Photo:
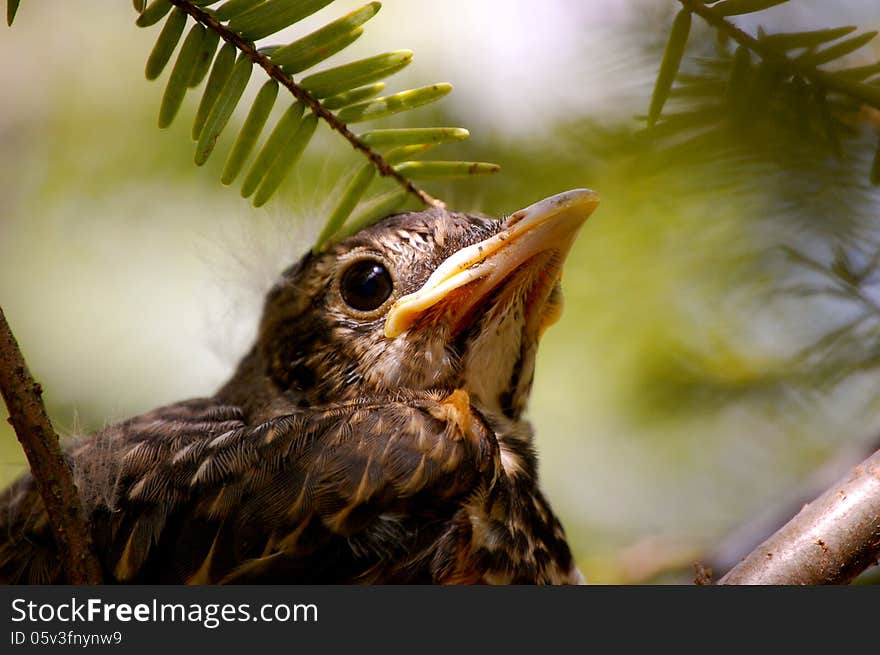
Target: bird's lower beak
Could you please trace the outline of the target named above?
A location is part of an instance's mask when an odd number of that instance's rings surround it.
[[[420,289],[397,300],[392,306],[387,316],[384,330],[386,337],[393,338],[407,331],[417,320],[432,308],[453,298],[456,313],[463,314],[475,306],[521,266],[541,253],[553,252],[559,255],[553,259],[561,266],[580,228],[598,205],[598,194],[586,189],[577,189],[552,196],[515,213],[506,219],[500,232],[489,238],[459,250],[442,262]]]

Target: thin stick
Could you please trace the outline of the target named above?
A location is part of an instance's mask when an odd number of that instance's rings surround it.
[[[289,75],[268,57],[258,51],[254,44],[246,40],[236,33],[230,30],[208,13],[184,0],[168,0],[188,14],[196,21],[219,34],[223,40],[233,45],[266,71],[269,76],[287,88],[294,97],[305,104],[313,113],[324,121],[335,131],[339,133],[357,150],[361,152],[374,164],[381,175],[389,177],[398,182],[406,191],[415,196],[426,205],[441,208],[447,206],[442,201],[432,196],[397,171],[377,152],[368,146],[331,112],[322,105],[319,100],[301,86],[297,85]]]
[[[13,427],[25,453],[36,485],[45,505],[49,521],[57,543],[69,584],[99,584],[102,579],[101,568],[92,550],[91,535],[70,469],[61,449],[58,437],[52,426],[43,404],[41,387],[31,376],[17,342],[0,307],[0,391],[9,411],[9,422]]]

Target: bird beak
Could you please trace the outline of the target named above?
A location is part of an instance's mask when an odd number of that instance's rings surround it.
[[[473,307],[502,283],[507,276],[538,254],[551,251],[559,253],[558,261],[561,265],[582,225],[598,205],[598,195],[589,189],[577,189],[552,196],[513,214],[505,220],[501,231],[489,238],[461,249],[442,262],[420,289],[397,300],[390,309],[386,319],[384,331],[386,337],[393,338],[405,333],[418,318],[440,303],[451,298],[453,292],[460,289],[467,292],[460,300],[458,310],[463,312]]]

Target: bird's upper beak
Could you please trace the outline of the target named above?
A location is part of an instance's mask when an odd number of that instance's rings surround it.
[[[465,313],[500,285],[508,275],[539,254],[552,251],[558,253],[557,263],[561,265],[582,225],[598,205],[598,195],[589,189],[578,189],[555,195],[514,213],[505,220],[502,229],[491,237],[457,251],[440,264],[420,289],[397,300],[392,306],[387,316],[384,330],[386,337],[393,338],[407,331],[419,317],[438,304],[454,297],[457,313]]]

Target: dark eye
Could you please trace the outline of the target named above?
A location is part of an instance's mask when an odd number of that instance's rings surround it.
[[[352,308],[359,311],[370,311],[380,307],[391,294],[393,289],[393,281],[386,267],[376,260],[364,259],[354,263],[344,272],[341,281],[340,289],[343,300]]]

